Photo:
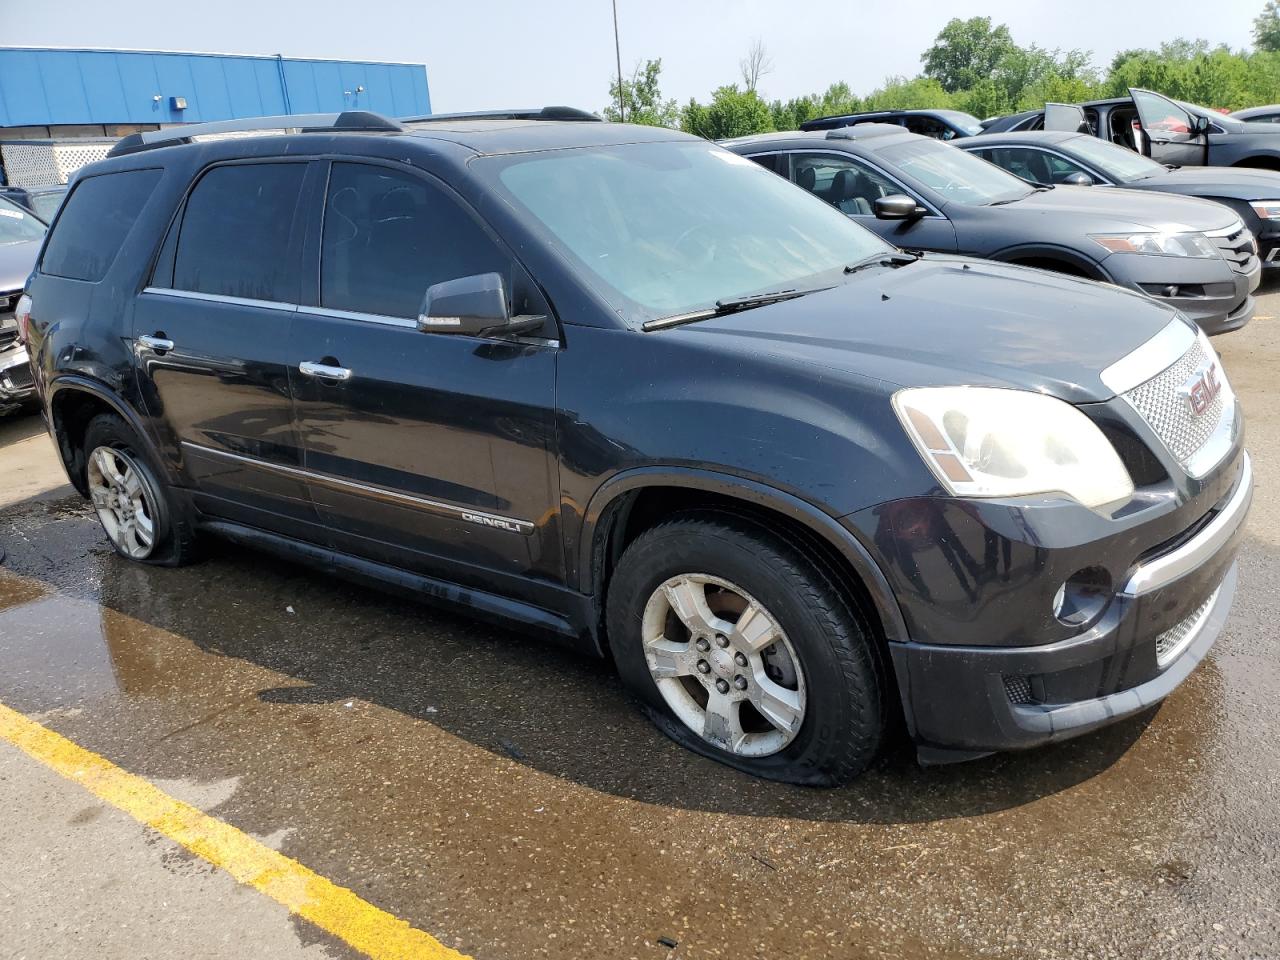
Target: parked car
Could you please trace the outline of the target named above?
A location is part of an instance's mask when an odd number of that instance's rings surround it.
[[[879,111],[829,116],[806,121],[799,127],[805,131],[827,130],[867,123],[888,123],[900,126],[913,133],[943,140],[950,140],[974,135],[982,131],[981,122],[975,117],[962,111],[948,110],[920,110]]]
[[[886,125],[863,125],[819,133],[774,133],[728,141],[723,145],[806,188],[889,241],[909,249],[959,253],[1050,269],[1123,285],[1178,308],[1212,335],[1239,329],[1251,318],[1261,271],[1254,238],[1230,209],[1208,201],[1124,190],[1097,191],[1078,186],[1036,187],[960,149]]]
[[[1234,111],[1228,115],[1237,120],[1248,122],[1280,123],[1280,104],[1273,104]]]
[[[364,113],[177,127],[124,139],[108,159],[82,170],[51,231],[19,312],[35,358],[38,390],[67,472],[124,558],[173,565],[193,559],[200,534],[216,534],[610,655],[623,680],[663,731],[689,748],[758,776],[824,785],[854,777],[880,751],[897,702],[926,762],[1065,739],[1148,708],[1184,681],[1218,636],[1236,588],[1235,557],[1252,491],[1242,414],[1209,341],[1171,307],[1118,288],[987,261],[904,254],[815,198],[729,151],[670,129],[588,122],[466,119],[402,124]]]
[[[19,340],[15,311],[25,283],[34,266],[45,232],[45,225],[28,211],[0,196],[0,416],[33,402],[34,394],[31,370],[26,349]]]
[[[46,224],[51,222],[66,195],[67,188],[65,184],[23,187],[0,186],[0,198],[6,199],[32,212]]]
[[[1236,166],[1280,170],[1280,126],[1271,123],[1247,122],[1208,108],[1172,99],[1151,91],[1132,88],[1129,97],[1092,101],[1081,104],[1047,104],[1044,110],[1023,112],[983,123],[985,133],[1023,132],[1038,130],[1085,132],[1151,157],[1161,163],[1194,166]]]
[[[1214,167],[1167,167],[1126,149],[1083,133],[1041,131],[1023,133],[987,134],[963,140],[958,146],[1036,185],[1097,185],[1184,195],[1222,203],[1234,211],[1256,239],[1264,270],[1280,266],[1275,259],[1280,250],[1280,173],[1254,169]]]

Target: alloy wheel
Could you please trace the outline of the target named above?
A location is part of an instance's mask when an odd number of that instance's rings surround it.
[[[87,474],[90,497],[104,530],[120,552],[132,559],[143,560],[150,555],[155,544],[157,511],[150,489],[137,464],[125,451],[108,446],[94,448],[88,459]]]

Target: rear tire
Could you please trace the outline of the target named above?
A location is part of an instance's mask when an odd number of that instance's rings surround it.
[[[83,449],[86,488],[103,529],[116,552],[127,559],[153,565],[176,566],[191,562],[196,556],[196,531],[182,504],[178,502],[132,429],[116,414],[105,413],[92,418],[86,429]]]
[[[830,786],[846,782],[861,773],[879,753],[887,729],[886,700],[870,627],[821,570],[775,534],[738,517],[711,514],[680,516],[644,532],[626,549],[610,582],[607,599],[607,631],[621,678],[660,729],[682,746],[762,778],[800,784]]]

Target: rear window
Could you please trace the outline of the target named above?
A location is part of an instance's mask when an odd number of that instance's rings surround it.
[[[161,175],[160,169],[144,169],[95,176],[79,181],[67,200],[65,209],[47,243],[41,265],[42,272],[49,275],[97,283],[105,276]]]
[[[215,167],[201,178],[187,200],[174,253],[173,289],[267,301],[296,302],[299,291],[299,275],[292,245],[293,221],[305,169],[304,163],[260,163]]]

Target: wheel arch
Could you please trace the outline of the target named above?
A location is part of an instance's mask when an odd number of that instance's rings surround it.
[[[665,516],[694,510],[729,512],[810,546],[845,586],[867,607],[865,614],[874,617],[885,640],[907,641],[906,623],[885,575],[862,543],[835,518],[805,500],[768,485],[737,476],[699,468],[642,467],[617,474],[599,487],[585,510],[577,554],[578,587],[602,609],[612,567],[629,541]]]
[[[86,377],[75,375],[65,375],[49,381],[45,400],[51,432],[62,463],[72,485],[83,495],[88,496],[84,481],[83,442],[84,432],[90,420],[101,413],[113,413],[121,417],[135,434],[156,463],[164,463],[153,443],[150,434],[132,409],[105,385]]]
[[[1272,155],[1251,155],[1235,162],[1231,165],[1235,167],[1280,171],[1280,156]]]
[[[1110,281],[1110,277],[1096,261],[1092,261],[1084,255],[1068,248],[1046,245],[1024,245],[999,251],[992,255],[993,259],[1016,265],[1052,270],[1070,275],[1081,275],[1091,280]]]

